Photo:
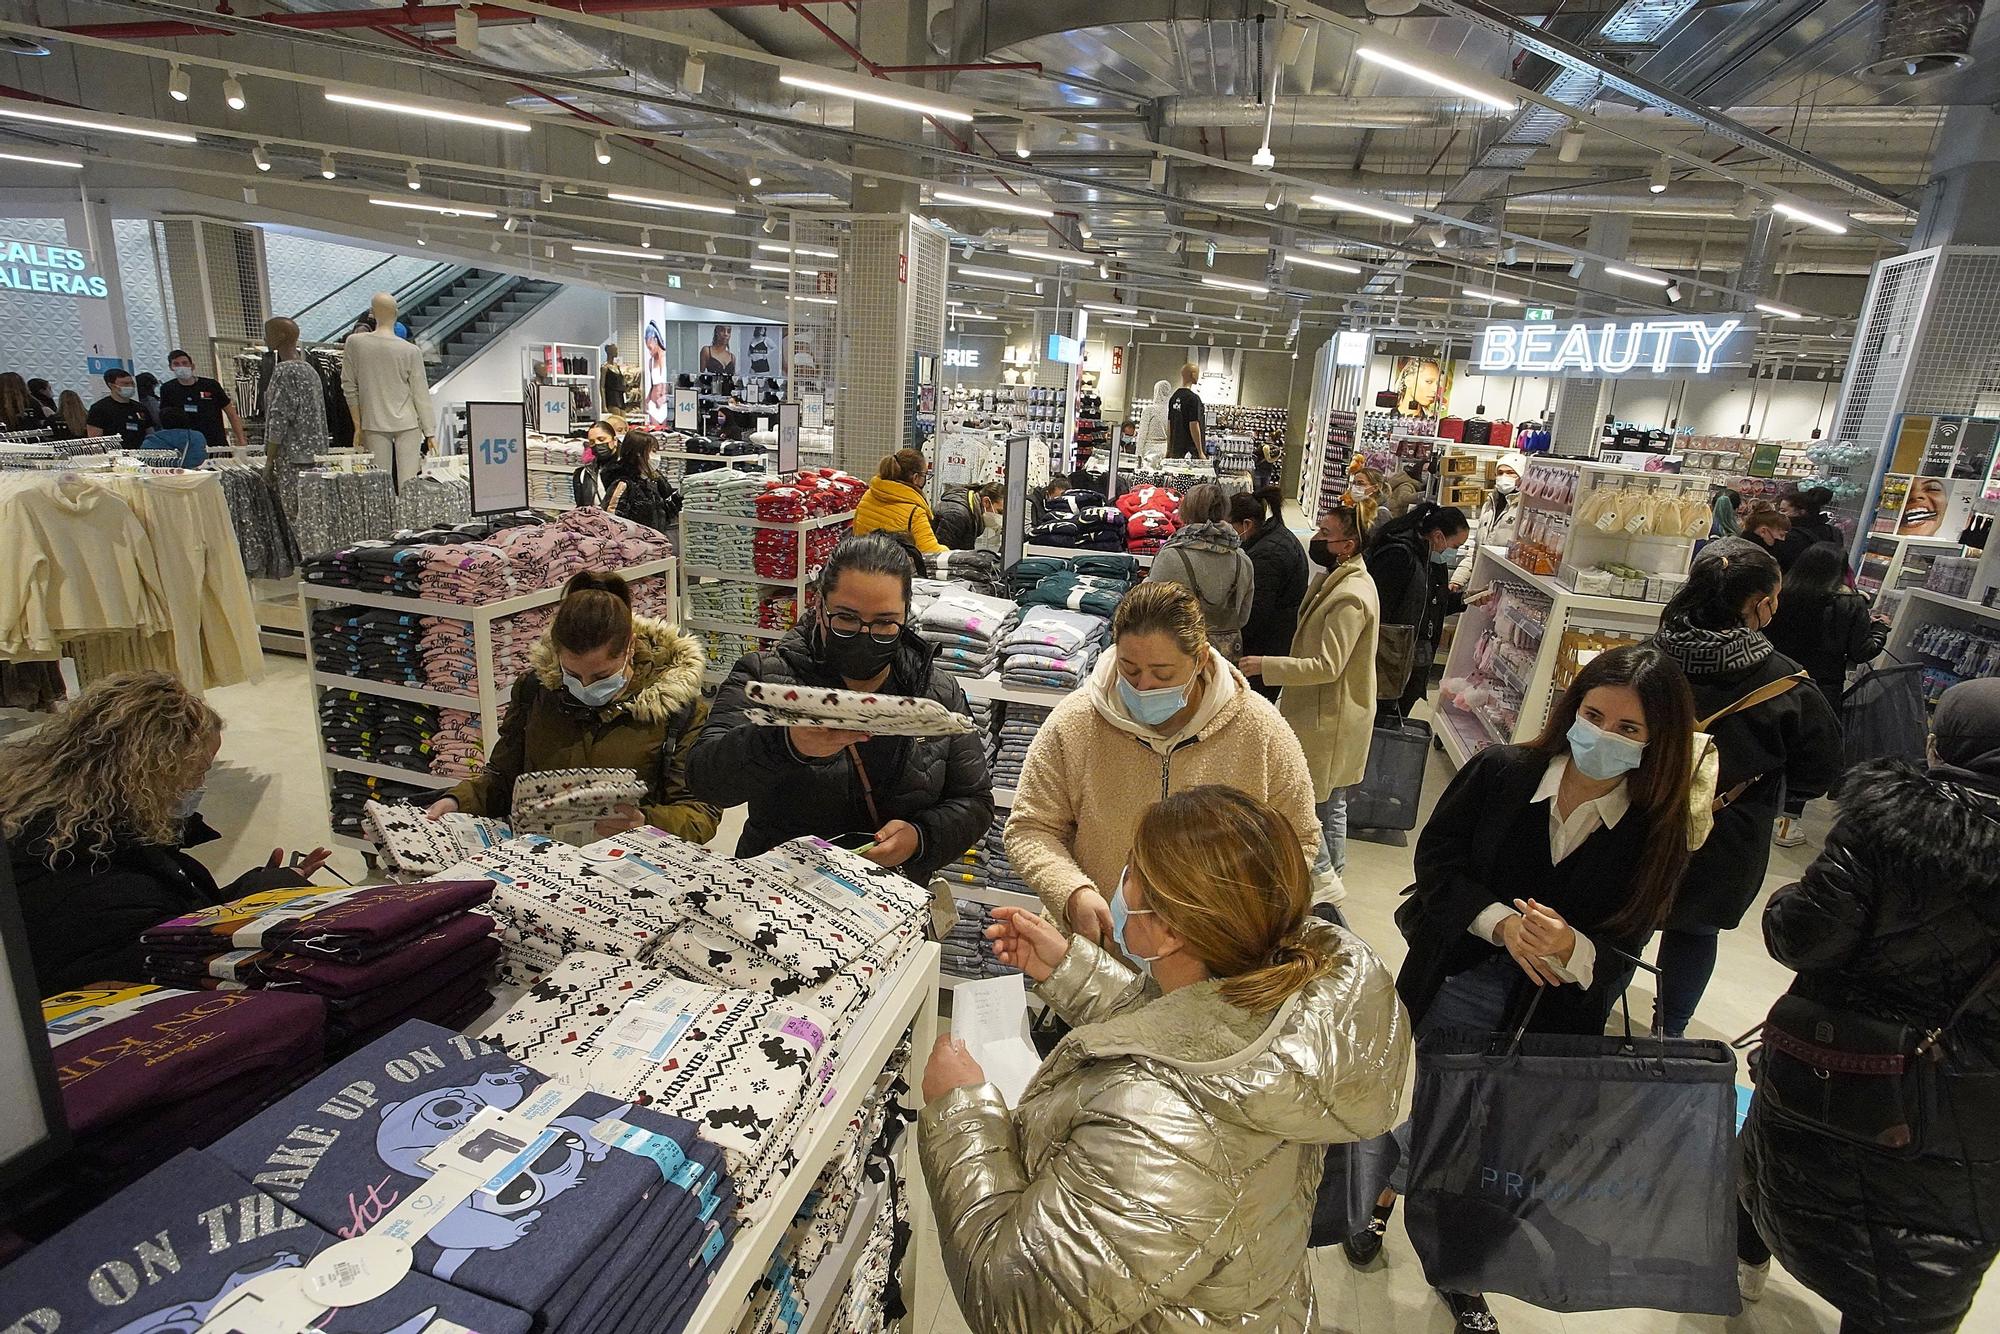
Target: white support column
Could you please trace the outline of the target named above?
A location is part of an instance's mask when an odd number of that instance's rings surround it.
[[[106,202],[81,193],[76,200],[61,210],[70,248],[84,251],[91,271],[104,279],[106,290],[105,298],[74,298],[87,357],[113,357],[129,361],[133,355],[123,287],[113,232],[111,210]],[[74,369],[79,378],[85,369],[81,364]]]

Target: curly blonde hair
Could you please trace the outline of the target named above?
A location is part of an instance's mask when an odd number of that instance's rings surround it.
[[[29,829],[51,867],[65,854],[86,858],[104,855],[123,839],[168,846],[179,839],[178,802],[198,784],[208,762],[208,749],[223,729],[219,715],[171,674],[154,670],[112,674],[99,680],[29,737],[0,746],[0,833],[12,841]]]

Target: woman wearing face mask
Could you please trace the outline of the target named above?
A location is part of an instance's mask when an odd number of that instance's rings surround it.
[[[814,590],[815,602],[805,619],[771,649],[742,657],[718,693],[713,716],[690,757],[689,778],[696,792],[721,807],[749,804],[737,855],[748,857],[805,834],[831,839],[864,833],[872,843],[861,854],[922,883],[978,841],[993,821],[992,780],[980,733],[937,737],[879,736],[820,727],[764,727],[746,719],[745,687],[751,681],[931,698],[956,713],[968,712],[963,693],[951,674],[933,668],[933,648],[910,628],[911,562],[906,550],[885,533],[846,538],[833,552]]]
[[[27,737],[0,746],[0,836],[7,844],[40,994],[49,995],[103,981],[142,982],[146,977],[140,933],[167,919],[261,890],[308,883],[330,854],[318,848],[292,868],[281,850],[274,850],[268,863],[220,889],[210,871],[184,850],[219,837],[197,814],[205,776],[220,750],[222,722],[212,709],[168,672],[142,671],[104,676]]]
[[[1517,453],[1508,453],[1500,456],[1495,465],[1494,484],[1479,507],[1472,537],[1462,548],[1462,554],[1449,582],[1451,591],[1461,592],[1469,583],[1479,547],[1485,545],[1508,546],[1513,539],[1519,517],[1519,508],[1515,501],[1521,474],[1525,467],[1524,457]]]
[[[1405,515],[1390,520],[1369,536],[1365,560],[1377,586],[1383,626],[1412,626],[1414,643],[1408,673],[1395,700],[1396,708],[1407,717],[1428,691],[1431,665],[1446,617],[1462,608],[1463,600],[1449,583],[1470,535],[1467,517],[1458,509],[1421,500]],[[1398,690],[1397,683],[1378,681],[1378,690]]]
[[[923,555],[939,554],[948,548],[934,535],[930,505],[922,493],[931,473],[928,462],[920,451],[905,448],[883,457],[856,511],[852,532],[857,536],[878,531],[891,533]]]
[[[1323,517],[1309,547],[1311,561],[1323,569],[1300,610],[1297,632],[1288,656],[1246,656],[1239,665],[1245,675],[1283,688],[1278,710],[1299,738],[1312,775],[1321,846],[1313,871],[1323,881],[1344,873],[1348,790],[1363,779],[1371,742],[1376,699],[1375,667],[1380,614],[1376,588],[1360,556],[1366,543],[1354,510],[1339,506]]]
[[[1843,756],[1838,718],[1797,662],[1778,652],[1762,632],[1777,612],[1783,576],[1772,553],[1742,538],[1713,541],[1695,558],[1687,583],[1662,612],[1662,627],[1650,641],[1679,664],[1693,689],[1697,718],[1706,719],[1719,756],[1714,827],[1689,867],[1659,947],[1660,991],[1654,1026],[1669,1037],[1684,1035],[1715,967],[1718,933],[1736,926],[1763,886],[1775,821],[1787,794],[1802,800],[1824,794],[1841,772]]]
[[[1192,589],[1198,598],[1211,645],[1233,662],[1243,654],[1241,630],[1252,609],[1255,572],[1237,531],[1228,524],[1229,500],[1221,485],[1201,482],[1187,489],[1179,511],[1181,525],[1155,557],[1147,575],[1148,582],[1175,582]]]
[[[1101,943],[1112,927],[1109,899],[1145,808],[1161,797],[1204,784],[1228,785],[1278,809],[1289,821],[1308,864],[1319,845],[1311,778],[1299,741],[1271,703],[1249,689],[1245,677],[1209,645],[1195,594],[1178,583],[1144,583],[1124,596],[1113,619],[1113,650],[1100,655],[1088,684],[1058,702],[1030,745],[1004,833],[1010,863],[1066,928]],[[1338,884],[1321,885],[1322,898],[1338,900]]]
[[[427,809],[433,819],[455,810],[508,819],[516,781],[522,774],[572,768],[635,769],[648,788],[642,806],[622,806],[594,827],[603,838],[647,823],[701,844],[716,832],[720,812],[690,789],[687,759],[709,709],[701,693],[705,656],[697,640],[661,619],[632,613],[630,587],[617,574],[584,572],[570,579],[549,630],[531,652],[530,669],[515,682],[498,741],[482,770]]]
[[[1600,1034],[1634,967],[1618,954],[1635,954],[1665,917],[1685,866],[1694,709],[1686,681],[1672,660],[1659,650],[1638,645],[1604,652],[1584,667],[1556,703],[1542,736],[1527,745],[1493,745],[1475,755],[1450,782],[1418,839],[1414,882],[1395,917],[1410,949],[1396,982],[1419,1038],[1441,1030],[1500,1031],[1513,1027],[1538,991],[1531,1032]],[[1356,1265],[1373,1261],[1406,1175],[1400,1165],[1368,1229],[1347,1240],[1345,1250]],[[1480,1294],[1442,1292],[1461,1332],[1491,1334],[1499,1327]],[[1407,1151],[1410,1131],[1404,1126],[1396,1138]]]
[[[1229,520],[1239,536],[1252,567],[1252,594],[1250,614],[1242,629],[1244,654],[1255,657],[1290,653],[1298,625],[1299,612],[1312,577],[1304,550],[1284,521],[1282,492],[1274,485],[1251,494],[1239,492],[1230,497]],[[1278,698],[1278,687],[1252,676],[1252,688],[1269,700]]]
[[[999,550],[1005,497],[1005,484],[996,482],[969,489],[955,488],[946,495],[932,521],[935,538],[950,551]]]
[[[1358,467],[1351,473],[1349,486],[1344,498],[1345,503],[1356,510],[1362,521],[1365,533],[1371,533],[1388,518],[1383,507],[1384,480],[1380,472],[1372,468]]]
[[[593,424],[588,434],[593,460],[578,471],[575,484],[579,503],[600,505],[623,517],[663,533],[672,533],[682,505],[682,495],[654,470],[652,456],[657,441],[653,434],[625,429],[624,418],[613,415]]]
[[[961,1043],[941,1038],[926,1067],[918,1140],[951,1284],[967,1324],[979,1331],[1301,1331],[1312,1327],[1313,1291],[1306,1246],[1324,1146],[1379,1134],[1394,1120],[1409,1056],[1408,1028],[1383,966],[1357,937],[1308,916],[1308,876],[1285,816],[1231,788],[1205,785],[1155,802],[1137,827],[1129,869],[1115,883],[1118,948],[1140,971],[1082,937],[1066,938],[1037,913],[1001,907],[989,932],[1001,960],[1024,971],[1057,1014],[1074,1025],[1011,1110]]]

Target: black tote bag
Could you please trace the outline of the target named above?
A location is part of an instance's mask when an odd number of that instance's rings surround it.
[[[1727,1044],[1711,1040],[1632,1038],[1627,1036],[1434,1034],[1420,1043],[1412,1120],[1407,1229],[1433,1287],[1451,1291],[1506,1294],[1556,1312],[1635,1308],[1724,1315],[1737,1314],[1735,1060]]]

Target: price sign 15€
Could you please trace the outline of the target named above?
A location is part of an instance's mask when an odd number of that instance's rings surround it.
[[[474,514],[490,514],[522,509],[528,507],[528,485],[522,403],[485,402],[467,404],[471,509]]]

